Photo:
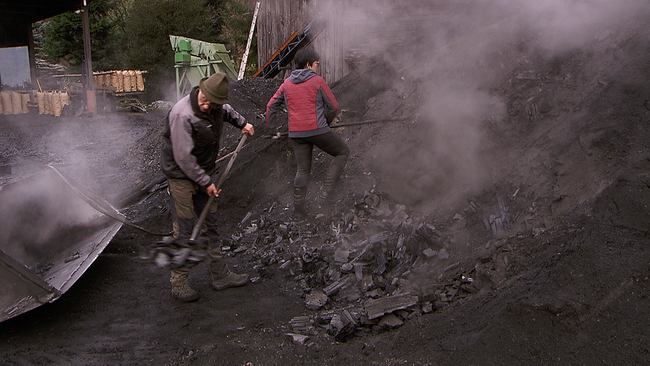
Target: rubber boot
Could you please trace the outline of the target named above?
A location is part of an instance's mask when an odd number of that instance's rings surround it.
[[[307,187],[294,187],[293,196],[294,214],[294,218],[299,221],[305,219],[306,215],[306,211],[305,204],[306,199]]]
[[[188,279],[189,271],[183,268],[177,268],[171,270],[171,277],[170,279],[172,296],[176,299],[186,302],[194,301],[198,299],[199,295],[194,289],[190,287]]]
[[[237,274],[231,271],[225,261],[221,256],[221,252],[219,248],[211,247],[209,255],[210,261],[209,266],[212,279],[212,286],[215,290],[220,291],[232,287],[237,287],[245,285],[249,282],[249,278],[248,274]]]
[[[343,167],[338,165],[333,164],[328,167],[325,179],[323,183],[323,187],[320,194],[320,199],[323,204],[329,203],[332,199],[334,195],[337,184],[343,171]]]

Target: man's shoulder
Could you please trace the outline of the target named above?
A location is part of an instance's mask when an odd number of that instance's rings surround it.
[[[169,117],[176,116],[182,116],[186,115],[190,116],[194,113],[193,112],[189,98],[189,96],[182,97],[171,109],[169,113]]]

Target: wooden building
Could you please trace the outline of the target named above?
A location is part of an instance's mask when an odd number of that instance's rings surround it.
[[[313,29],[309,34],[309,43],[305,46],[314,48],[319,54],[321,58],[320,74],[330,84],[340,79],[347,74],[354,65],[349,60],[352,49],[345,46],[349,43],[342,42],[341,35],[347,33],[341,31],[345,23],[343,15],[347,1],[337,0],[321,1],[320,4],[327,3],[329,9],[333,9],[335,14],[330,13],[325,17],[314,9],[315,0],[261,0],[258,23],[258,65],[264,65],[285,42],[291,37],[294,32],[299,32],[314,22],[322,21],[325,26],[321,29]],[[291,70],[286,69],[275,77],[286,78]],[[341,12],[340,17],[335,16],[337,12]]]
[[[291,36],[295,32],[299,32],[308,24],[319,23],[323,28],[310,33],[311,41],[306,47],[313,47],[321,57],[320,73],[328,83],[332,84],[346,75],[368,56],[380,54],[389,55],[393,52],[398,44],[407,44],[413,42],[431,32],[432,26],[451,21],[443,16],[442,9],[451,6],[464,6],[469,0],[405,0],[383,1],[347,0],[261,0],[258,18],[258,65],[265,65],[274,54]],[[281,78],[288,76],[288,72],[280,72],[276,77]]]

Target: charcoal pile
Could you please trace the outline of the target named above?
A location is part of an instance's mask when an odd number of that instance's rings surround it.
[[[297,343],[306,343],[310,335],[327,334],[342,342],[358,332],[383,331],[399,327],[410,319],[442,308],[451,302],[479,292],[482,287],[493,283],[489,281],[475,281],[471,276],[476,274],[475,269],[466,274],[461,273],[454,239],[448,234],[459,225],[451,225],[443,230],[419,217],[412,216],[403,205],[393,202],[382,194],[367,191],[362,194],[349,196],[337,203],[337,215],[318,214],[311,220],[300,221],[284,220],[272,211],[277,207],[271,206],[255,219],[250,212],[244,219],[245,228],[230,237],[222,249],[231,256],[244,255],[251,256],[253,267],[258,274],[253,281],[277,275],[294,282],[300,288],[307,314],[293,318],[290,333]],[[487,249],[482,264],[490,262],[490,253]]]

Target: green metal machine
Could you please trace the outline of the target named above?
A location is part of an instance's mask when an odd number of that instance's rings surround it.
[[[237,73],[229,54],[230,53],[223,44],[210,43],[185,37],[169,35],[172,48],[175,52],[176,92],[177,101],[189,92],[191,88],[199,84],[200,80],[219,72],[225,73],[231,80],[237,80]]]

